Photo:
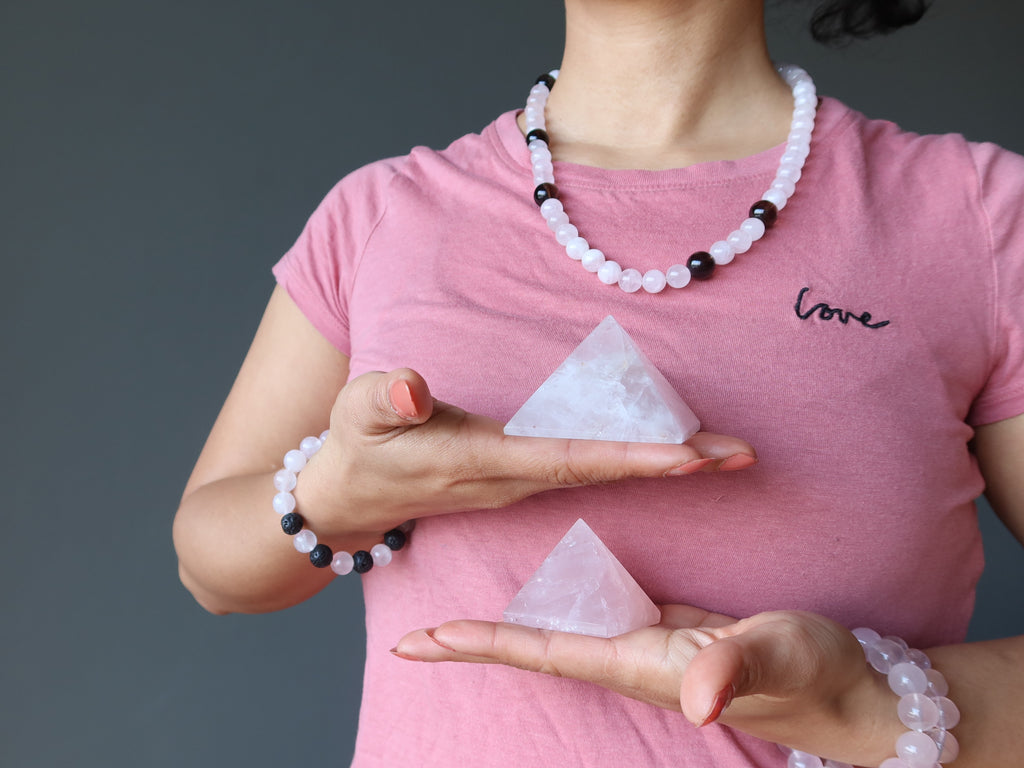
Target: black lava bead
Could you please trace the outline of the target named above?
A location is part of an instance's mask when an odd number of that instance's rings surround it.
[[[546,73],[536,77],[535,84],[543,83],[547,86],[549,90],[553,87],[556,81],[554,77],[547,73]]]
[[[708,252],[698,251],[691,255],[688,259],[686,265],[691,274],[692,278],[699,280],[706,280],[711,277],[715,267],[715,263],[713,258]]]
[[[383,543],[390,549],[394,551],[402,550],[406,543],[406,537],[405,533],[398,529],[393,529],[384,534]]]
[[[557,187],[551,183],[542,183],[534,190],[534,199],[538,206],[539,206],[549,199],[557,199],[558,195]]]
[[[540,140],[546,144],[550,144],[549,136],[545,130],[536,128],[528,132],[525,138],[528,146],[533,140]]]
[[[353,570],[357,573],[364,574],[370,570],[373,566],[373,559],[371,554],[363,549],[353,553],[353,562],[354,560]]]
[[[303,518],[297,512],[292,512],[281,516],[281,526],[283,531],[289,535],[294,535],[302,530],[304,523]]]
[[[749,211],[749,215],[760,220],[764,223],[766,228],[770,228],[776,221],[778,214],[778,207],[769,201],[764,200],[760,200],[753,205]]]
[[[319,544],[309,553],[310,562],[317,568],[324,568],[331,564],[333,557],[333,553],[327,545]]]

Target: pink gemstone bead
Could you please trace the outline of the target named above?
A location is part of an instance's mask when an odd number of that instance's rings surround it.
[[[873,643],[880,639],[880,635],[873,629],[861,627],[853,630],[852,633],[861,645],[862,647]]]
[[[896,749],[898,756],[902,759],[912,768],[932,768],[938,758],[938,749],[934,741],[926,734],[914,731],[908,731],[897,738]]]
[[[948,684],[941,672],[933,669],[927,669],[925,673],[928,680],[928,694],[934,697],[946,696],[948,693]]]
[[[677,264],[670,267],[666,273],[666,280],[668,285],[676,289],[685,287],[691,281],[691,275],[688,269],[685,265]]]
[[[936,727],[939,722],[939,709],[931,699],[919,693],[911,693],[901,697],[897,706],[897,713],[902,723],[910,729],[916,731],[924,731]]]
[[[279,492],[273,498],[273,510],[282,516],[295,510],[296,502],[292,494],[288,492]]]
[[[568,216],[563,211],[559,210],[552,215],[546,218],[548,227],[553,231],[557,231],[558,228],[569,223]]]
[[[295,473],[299,472],[306,466],[307,458],[303,452],[296,449],[288,451],[285,455],[283,461],[285,468]]]
[[[393,553],[391,549],[384,544],[381,543],[376,545],[371,548],[370,553],[373,559],[375,566],[385,566],[391,563]]]
[[[932,738],[941,751],[939,759],[940,763],[948,763],[954,761],[959,754],[959,745],[957,740],[952,733],[945,731],[932,731],[927,734]]]
[[[274,478],[274,486],[278,491],[287,492],[293,491],[297,483],[297,478],[295,474],[289,470],[285,469],[281,469],[276,472]]]
[[[563,246],[567,245],[568,242],[579,235],[578,229],[573,225],[567,222],[560,225],[555,231],[556,239],[559,244]]]
[[[608,285],[613,285],[617,284],[622,272],[620,265],[613,260],[606,260],[599,268],[597,274],[599,279],[604,283]]]
[[[309,553],[317,546],[317,537],[310,529],[303,529],[293,536],[293,542],[296,550],[302,553]]]
[[[581,264],[588,272],[597,272],[605,262],[605,256],[602,251],[595,249],[589,249],[581,256]]]
[[[583,237],[576,237],[569,241],[566,246],[566,252],[574,260],[581,260],[583,256],[589,249],[589,244]]]
[[[771,188],[761,195],[762,199],[772,203],[773,203],[780,212],[786,205],[789,197],[779,190],[774,188]]]
[[[752,242],[751,237],[746,233],[740,230],[735,230],[727,236],[726,241],[731,248],[738,254],[744,253],[750,249]]]
[[[733,261],[736,251],[729,242],[722,240],[714,243],[709,250],[709,252],[717,265],[724,265]]]
[[[540,212],[546,219],[558,213],[563,212],[564,209],[561,201],[555,198],[550,198],[545,200],[540,207]]]
[[[931,663],[926,654],[922,650],[907,648],[905,655],[908,661],[914,664],[924,671],[930,669]]]
[[[649,293],[659,293],[664,289],[667,283],[667,279],[665,274],[659,270],[650,270],[643,274],[642,283],[643,289]]]
[[[934,700],[939,710],[940,714],[939,725],[946,729],[954,728],[960,721],[960,711],[953,701],[945,697],[940,697]]]
[[[765,223],[760,219],[752,217],[745,219],[739,229],[747,234],[753,241],[759,240],[764,236],[766,229]]]
[[[639,290],[642,286],[643,278],[640,272],[635,269],[631,268],[622,271],[619,277],[618,283],[620,288],[627,293],[633,293]]]
[[[307,458],[310,458],[318,452],[322,445],[322,441],[318,438],[314,436],[308,436],[301,441],[299,449]]]
[[[331,565],[332,571],[338,575],[345,575],[351,572],[354,566],[354,560],[350,553],[342,551],[335,553]]]
[[[928,682],[925,672],[910,662],[902,662],[894,665],[888,674],[888,682],[891,690],[899,696],[904,696],[911,693],[923,694],[927,688]]]
[[[865,647],[867,660],[876,671],[887,675],[893,665],[904,660],[904,651],[895,642],[883,638]]]
[[[797,750],[793,750],[789,755],[787,759],[787,768],[823,768],[823,764],[820,758],[815,755]]]

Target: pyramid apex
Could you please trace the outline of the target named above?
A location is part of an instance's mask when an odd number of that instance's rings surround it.
[[[699,421],[680,396],[612,315],[607,315],[533,394],[505,426],[504,433],[509,435],[633,442],[682,443],[700,429]],[[615,328],[619,333],[608,335]]]

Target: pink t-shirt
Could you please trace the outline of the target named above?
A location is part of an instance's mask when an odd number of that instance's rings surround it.
[[[778,748],[719,725],[697,730],[679,715],[617,696],[592,685],[493,666],[410,664],[387,653],[405,632],[456,618],[500,619],[504,606],[578,517],[586,520],[656,602],[692,604],[739,617],[770,609],[805,609],[898,635],[921,647],[959,641],[965,633],[983,560],[973,501],[984,485],[967,446],[973,426],[1024,413],[1024,194],[1024,159],[989,145],[971,145],[959,136],[917,136],[825,99],[798,191],[765,238],[705,282],[653,296],[605,286],[564,253],[537,212],[527,150],[512,113],[441,151],[423,149],[355,171],[331,191],[274,274],[317,328],[351,359],[351,375],[409,365],[423,374],[438,399],[505,421],[604,316],[613,314],[687,401],[707,430],[746,437],[759,451],[760,464],[747,471],[550,492],[498,511],[462,513],[421,520],[407,549],[389,566],[364,577],[369,648],[355,766],[779,766]],[[625,267],[667,269],[734,230],[774,175],[781,147],[748,158],[664,171],[610,170],[556,163],[555,173],[566,208],[586,239]]]

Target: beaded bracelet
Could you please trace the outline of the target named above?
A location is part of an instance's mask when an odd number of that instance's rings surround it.
[[[887,676],[890,689],[899,696],[898,713],[901,722],[910,729],[896,740],[897,756],[884,761],[879,768],[935,768],[938,764],[952,762],[959,753],[958,741],[948,730],[958,725],[960,714],[954,703],[946,697],[948,686],[942,674],[931,668],[931,662],[923,651],[910,648],[906,642],[895,636],[882,637],[872,629],[858,628],[852,632],[862,646],[868,662],[875,670]],[[823,761],[815,755],[784,747],[783,751],[789,753],[787,768],[853,768],[847,764],[831,760]]]
[[[375,545],[369,551],[361,550],[351,553],[340,551],[335,553],[326,545],[318,542],[315,533],[304,526],[305,522],[301,515],[295,511],[296,501],[292,493],[297,484],[297,475],[320,449],[329,434],[327,429],[319,437],[309,436],[301,441],[299,449],[289,450],[284,457],[284,468],[275,473],[273,482],[277,492],[273,498],[273,508],[281,517],[281,527],[285,533],[294,537],[293,544],[299,552],[308,553],[310,561],[317,568],[329,567],[338,575],[344,575],[354,571],[360,574],[368,572],[374,565],[384,566],[392,561],[392,552],[403,549],[413,522],[404,524],[385,533],[383,543]]]

